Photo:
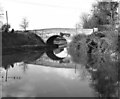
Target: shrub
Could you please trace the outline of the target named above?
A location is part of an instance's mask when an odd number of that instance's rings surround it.
[[[86,60],[87,56],[87,47],[85,43],[86,41],[86,35],[83,35],[79,34],[75,36],[74,36],[72,41],[69,45],[68,52],[72,57],[73,62],[77,63],[81,63],[85,64],[87,59]]]
[[[81,63],[86,64],[88,57],[87,58],[88,54],[95,54],[99,56],[99,55],[108,54],[106,53],[110,54],[111,51],[114,52],[116,51],[118,47],[117,44],[119,44],[118,41],[118,32],[116,31],[111,31],[113,30],[109,31],[97,32],[98,34],[101,33],[105,35],[106,36],[102,36],[102,37],[99,35],[94,34],[94,33],[88,36],[87,36],[83,34],[79,34],[74,36],[71,43],[69,45],[68,49],[68,53],[72,56],[72,60],[77,63]]]

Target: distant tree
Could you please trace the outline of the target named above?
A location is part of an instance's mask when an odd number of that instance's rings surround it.
[[[97,21],[98,19],[94,16],[91,17],[87,14],[83,14],[81,18],[83,26],[83,28],[93,28],[98,26]]]
[[[22,22],[20,25],[21,28],[24,29],[25,32],[27,28],[29,24],[29,23],[27,19],[28,18],[24,18],[23,17]]]
[[[81,17],[80,17],[82,21],[83,27],[84,28],[89,26],[85,26],[88,25],[89,17],[87,13],[83,13]]]

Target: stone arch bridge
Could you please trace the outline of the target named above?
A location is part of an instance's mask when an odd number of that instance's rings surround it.
[[[62,32],[58,33],[54,33],[46,34],[43,36],[44,35],[41,36],[45,43],[46,41],[46,44],[53,44],[54,42],[54,40],[64,40],[62,41],[66,40],[66,42],[70,42],[71,41],[71,37],[70,33],[65,33]]]
[[[43,42],[47,42],[47,40],[51,37],[56,35],[61,36],[63,36],[67,41],[68,43],[70,41],[72,36],[75,34],[76,34],[76,32],[75,28],[49,28],[45,29],[33,30],[34,34],[35,33],[39,36],[45,41]]]
[[[33,30],[34,33],[41,37],[44,41],[45,42],[49,44],[52,44],[53,42],[56,38],[61,38],[63,40],[67,40],[65,41],[69,43],[72,39],[73,36],[77,34],[75,33],[79,34],[80,33],[90,34],[94,31],[91,29],[84,29],[80,30],[82,29],[70,28],[45,28],[47,29],[43,29]]]

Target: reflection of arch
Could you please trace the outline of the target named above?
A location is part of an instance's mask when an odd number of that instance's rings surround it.
[[[65,58],[63,58],[57,57],[54,53],[54,52],[55,51],[51,50],[46,52],[47,56],[53,60],[61,60]]]
[[[67,40],[65,38],[59,35],[54,35],[49,38],[48,39],[46,42],[47,45],[54,45],[54,40],[58,37],[63,38],[61,39]]]

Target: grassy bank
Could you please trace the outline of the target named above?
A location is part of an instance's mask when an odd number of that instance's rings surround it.
[[[5,53],[3,52],[8,52],[10,50],[15,51],[13,50],[22,51],[29,49],[34,49],[32,50],[36,49],[39,49],[44,46],[45,46],[45,44],[41,37],[40,37],[33,33],[27,32],[16,33],[15,31],[14,33],[8,32],[3,32],[2,35],[2,52]]]
[[[6,33],[8,32],[3,32],[2,35],[2,48],[8,48],[17,47],[25,45],[36,45],[43,46],[45,43],[44,42],[40,37],[33,33],[28,33],[30,32],[26,33],[27,32],[15,33],[17,32],[11,33],[12,32],[8,33],[10,32]]]

